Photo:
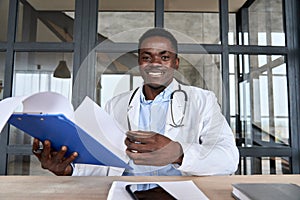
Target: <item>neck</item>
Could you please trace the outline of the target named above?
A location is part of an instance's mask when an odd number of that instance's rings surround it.
[[[154,100],[156,96],[160,94],[166,87],[167,86],[162,86],[164,85],[157,87],[153,87],[149,85],[145,84],[147,85],[144,85],[143,90],[143,92],[145,96],[146,100]]]

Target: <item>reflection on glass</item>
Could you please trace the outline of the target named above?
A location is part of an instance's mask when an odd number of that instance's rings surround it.
[[[222,101],[222,87],[223,87],[220,62],[220,55],[214,54],[179,54],[180,61],[180,65],[178,71],[176,71],[175,76],[178,80],[186,84],[206,89],[213,91],[216,95],[220,104]],[[137,64],[137,55],[129,52],[121,54],[109,53],[97,53],[97,77],[102,77],[103,74],[108,78],[113,75],[130,75],[136,77],[139,77],[139,68]],[[135,78],[132,84],[128,89],[132,89],[137,87],[139,83],[143,83],[141,79],[138,80]],[[105,93],[101,93],[101,105],[109,99],[112,95],[105,96]],[[99,87],[103,91],[105,90],[110,91],[110,89],[107,90],[103,85],[102,78],[101,79],[101,86]],[[126,85],[130,85],[130,78],[123,80],[127,81]],[[113,84],[113,79],[107,81]]]
[[[262,141],[274,143],[288,144],[289,133],[288,120],[288,103],[286,65],[284,62],[284,57],[282,56],[256,55],[258,56],[250,56],[250,73],[245,75],[247,79],[245,82],[240,84],[241,113],[245,116],[245,112],[244,109],[251,108],[250,112],[251,120],[252,132],[254,131],[255,135],[261,135],[258,137],[254,137],[250,135],[251,140],[256,143]],[[245,83],[246,83],[250,84],[250,92],[245,92]],[[251,104],[245,104],[245,99],[250,99]]]
[[[165,13],[165,28],[171,29],[175,30],[192,38],[195,42],[200,43],[220,44],[219,23],[219,13],[183,13],[177,12],[175,13]],[[185,42],[183,41],[177,40],[180,42]]]
[[[128,91],[137,87],[141,85],[143,81],[139,74],[138,66],[131,67],[133,66],[127,64],[133,61],[125,60],[120,60],[121,57],[119,57],[113,54],[108,54],[98,53],[97,56],[97,71],[100,73],[96,76],[101,78],[101,84],[99,88],[101,89],[101,105],[104,105],[107,100],[123,91]],[[213,91],[216,95],[220,104],[222,101],[222,89],[223,85],[221,77],[220,55],[210,54],[206,55],[192,54],[187,55],[185,54],[179,55],[180,61],[180,65],[179,70],[175,73],[175,77],[179,80],[189,85],[195,86]],[[130,79],[129,75],[133,76],[133,82],[130,87]],[[127,57],[125,58],[132,59],[137,59],[137,57],[133,58]],[[116,60],[112,60],[108,61],[108,57],[109,59],[116,58]],[[234,92],[234,88],[230,90]],[[122,61],[122,68],[120,62]],[[106,72],[103,74],[101,73]]]
[[[236,77],[236,56],[234,55],[229,55],[229,90],[230,116],[230,125],[234,133],[236,133],[236,131],[238,131],[239,134],[241,130],[236,130],[236,115],[240,114],[238,111],[238,107],[237,103],[238,95],[236,86],[237,86],[238,81]],[[237,138],[240,136],[236,136]]]
[[[251,45],[257,45],[264,46],[268,45],[273,46],[285,46],[285,34],[284,29],[282,0],[275,1],[263,0],[257,0],[250,6],[249,11],[249,36]]]
[[[235,85],[236,87],[235,75],[230,75],[229,78],[230,95],[230,113],[231,117],[233,115],[235,115],[236,111],[236,89]]]
[[[61,79],[53,77],[53,72],[59,60],[61,59],[62,55],[61,53],[52,53],[30,52],[17,52],[15,58],[14,74],[12,96],[19,96],[30,95],[39,92],[50,91],[59,93],[65,96],[70,99],[72,94],[72,79]],[[31,157],[29,156],[11,156],[11,161],[10,168],[12,174],[29,174],[29,169],[30,161],[27,160]],[[9,144],[32,144],[32,138],[21,131],[12,126],[10,126]],[[63,57],[67,60],[69,67],[72,66],[72,54],[68,53]],[[17,111],[21,111],[21,106]]]
[[[282,65],[272,69],[273,77],[273,89],[274,99],[273,97],[274,103],[274,114],[275,118],[274,123],[275,130],[274,130],[276,137],[276,142],[285,144],[289,145],[289,117],[287,107],[288,109],[287,83],[286,72],[286,68],[285,64]]]
[[[36,157],[37,156],[31,155],[33,156],[15,155],[9,155],[8,158],[8,170],[7,175],[23,175],[42,176],[53,176],[53,175],[50,171],[42,169],[40,163]]]
[[[241,174],[249,175],[252,174],[289,174],[291,173],[290,168],[290,163],[289,158],[285,157],[242,157],[240,162],[241,166]]]
[[[0,3],[0,22],[1,26],[0,31],[0,42],[3,42],[7,40],[7,32],[8,20],[9,4],[9,0],[1,0]]]
[[[237,44],[236,31],[236,15],[231,13],[229,13],[229,26],[228,39],[228,43],[229,45],[233,45]]]
[[[60,93],[70,99],[72,94],[72,79],[61,79],[53,77],[53,72],[60,60],[63,58],[66,60],[67,64],[72,72],[73,61],[72,63],[72,54],[70,53],[56,53],[27,52],[26,52],[16,52],[14,71],[13,90],[13,96],[25,95],[29,95],[37,92],[48,91],[56,92]]]
[[[7,55],[3,52],[0,52],[0,100],[4,99],[3,98],[4,81],[5,74],[3,73],[5,73],[4,68],[5,70],[5,55]]]
[[[107,38],[115,42],[136,42],[140,36],[145,30],[140,31],[137,35],[137,32],[132,32],[132,30],[137,29],[148,27],[154,27],[154,12],[98,12],[98,26],[99,40],[101,41]],[[124,39],[124,32],[127,32],[131,34],[126,34],[126,36]]]
[[[244,73],[244,81],[239,83],[240,95],[240,106],[241,120],[243,125],[242,130],[245,140],[245,146],[280,147],[287,145],[289,145],[289,123],[288,104],[286,64],[283,56],[265,55],[250,55],[249,58],[249,73]],[[289,160],[286,158],[244,158],[244,166],[248,167],[249,173],[289,173]]]
[[[248,141],[251,141],[251,137],[250,139],[251,133],[251,117],[250,94],[250,86],[249,82],[245,81],[239,84],[240,94],[239,101],[240,99],[240,119],[242,123],[242,130],[245,140],[245,145],[248,145]]]
[[[74,0],[66,0],[62,5],[60,1],[51,2],[53,3],[50,6],[49,2],[38,3],[37,1],[23,1],[19,3],[19,8],[17,30],[17,36],[16,40],[19,42],[73,42],[74,18],[74,13],[75,7]],[[70,12],[65,12],[67,10]],[[47,12],[52,11],[54,12]]]
[[[130,76],[125,74],[124,75],[112,74],[104,74],[102,75],[101,76],[101,105],[103,105],[104,106],[108,100],[115,96],[119,94],[130,90]]]

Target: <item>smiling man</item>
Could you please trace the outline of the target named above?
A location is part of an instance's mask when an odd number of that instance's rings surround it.
[[[179,66],[179,59],[177,56],[177,48],[175,48],[170,40],[164,37],[158,36],[154,36],[143,39],[143,36],[140,41],[139,52],[139,57],[138,62],[139,60],[140,71],[142,76],[144,80],[144,89],[150,88],[149,92],[153,90],[160,92],[172,82],[174,74],[174,70],[177,70]]]
[[[51,141],[44,142],[44,150],[39,153],[35,153],[44,168],[48,169],[57,175],[113,175],[136,176],[153,176],[162,175],[166,176],[195,175],[221,175],[234,173],[237,168],[239,157],[233,134],[230,128],[221,112],[215,96],[212,92],[191,86],[187,86],[179,83],[174,79],[174,71],[178,69],[179,63],[177,41],[171,33],[162,28],[153,28],[144,33],[139,40],[138,60],[140,72],[144,80],[144,84],[134,91],[126,92],[115,97],[106,104],[106,111],[112,115],[119,124],[128,130],[127,135],[123,138],[127,147],[126,152],[130,159],[129,164],[133,169],[127,170],[111,167],[76,164],[71,167],[71,163],[77,156],[76,152],[68,158],[64,157],[67,147],[63,146],[60,152],[51,152]],[[39,141],[35,140],[33,144],[33,151],[37,150]]]

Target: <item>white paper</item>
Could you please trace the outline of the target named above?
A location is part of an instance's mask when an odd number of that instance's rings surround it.
[[[20,106],[22,101],[28,97],[26,96],[23,96],[19,97],[13,97],[7,98],[1,101],[0,102],[0,134],[2,130],[12,114],[16,109],[16,108]]]
[[[126,162],[130,160],[129,159],[125,152],[126,148],[124,141],[126,136],[125,132],[109,114],[88,97],[87,96],[84,100],[76,110],[75,113],[75,120],[77,125],[87,132],[91,136],[116,155],[124,161]],[[98,154],[98,151],[93,153]]]
[[[17,108],[23,105],[23,113],[32,113],[55,114],[64,114],[68,118],[73,121],[74,119],[74,111],[72,105],[67,98],[62,95],[58,93],[50,92],[40,92],[42,93],[37,93],[30,96],[22,96],[5,98],[4,100],[0,101],[0,133],[12,114],[14,113]]]
[[[74,119],[74,110],[72,105],[68,99],[64,96],[58,93],[52,92],[41,92],[32,95],[27,98],[23,101],[23,106],[24,104],[23,111],[25,113],[33,113],[54,114],[62,114],[69,119],[73,121]]]
[[[30,96],[14,97],[7,98],[1,101],[0,102],[0,125],[1,131],[11,116],[17,108],[23,105],[23,109],[22,113],[37,114],[62,114],[78,126],[84,130],[92,137],[125,162],[129,162],[129,159],[125,152],[126,148],[124,142],[126,135],[124,130],[122,130],[115,120],[104,110],[88,97],[86,97],[79,107],[78,107],[75,112],[72,105],[66,97],[58,93],[52,92],[40,92]],[[95,151],[89,146],[90,153],[94,154],[95,159],[99,153]]]
[[[208,197],[193,183],[194,182],[190,180],[188,181],[183,181],[161,182],[135,182],[115,181],[113,182],[108,195],[107,199],[110,200],[130,200],[132,199],[129,194],[125,189],[125,186],[131,184],[150,184],[152,183],[160,185],[162,187],[177,199],[180,200],[184,199],[191,200],[195,199],[200,200],[208,200]]]

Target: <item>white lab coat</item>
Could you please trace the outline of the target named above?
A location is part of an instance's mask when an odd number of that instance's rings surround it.
[[[239,154],[235,142],[234,136],[229,126],[221,112],[215,96],[212,92],[191,86],[180,85],[182,89],[186,92],[188,96],[186,111],[183,122],[184,126],[175,128],[169,124],[173,124],[171,116],[170,105],[167,115],[166,126],[164,135],[175,141],[179,142],[183,148],[184,154],[183,160],[181,166],[177,166],[183,175],[226,175],[234,173],[237,168],[239,160]],[[138,130],[138,126],[140,105],[140,93],[143,91],[141,86],[134,96],[129,106],[128,103],[132,95],[133,91],[124,93],[115,97],[107,103],[106,108],[107,112],[111,114],[120,124],[125,130],[128,127],[127,114],[129,119],[132,130]],[[122,175],[124,169],[112,167],[95,166],[91,165],[75,164],[73,175],[82,176],[96,175],[101,176],[108,175],[115,176]],[[184,103],[183,96],[176,92],[173,102],[173,114],[175,122],[178,123],[183,116],[183,111]],[[174,79],[173,90],[177,90],[179,83]],[[201,145],[199,142],[201,139]]]

